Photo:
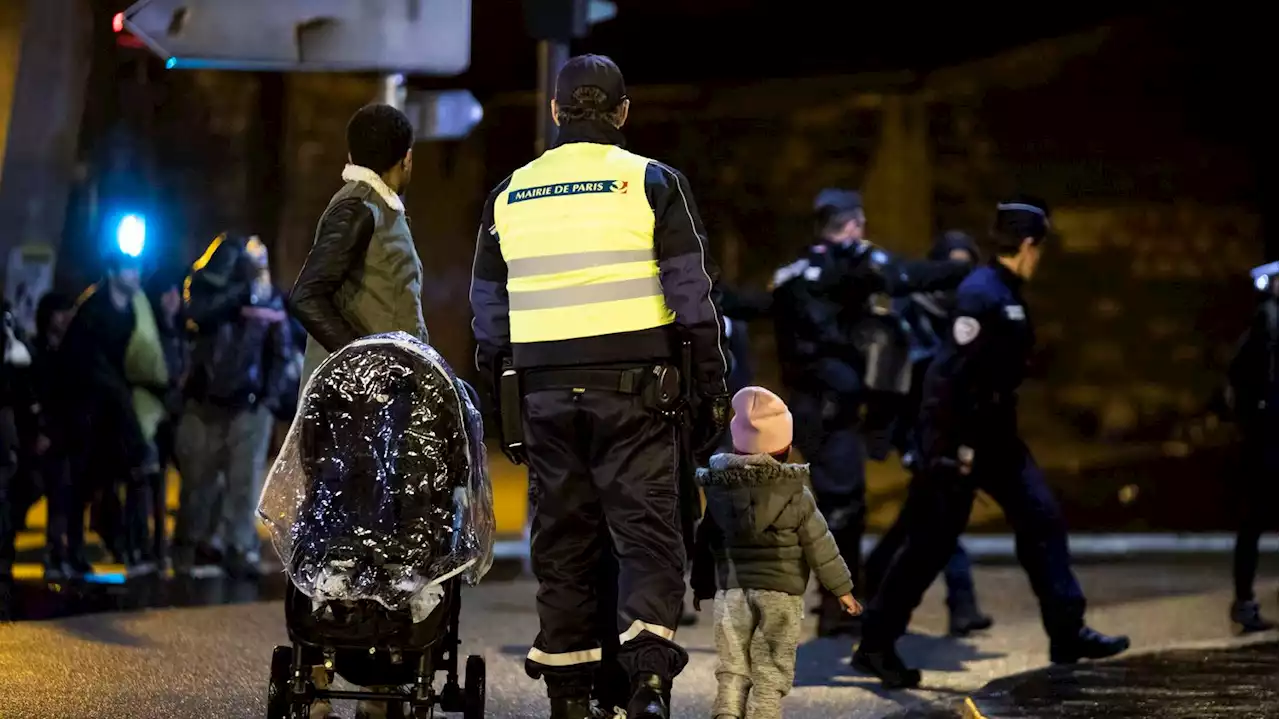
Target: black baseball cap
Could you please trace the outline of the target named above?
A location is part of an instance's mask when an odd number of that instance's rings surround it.
[[[587,54],[571,58],[560,71],[557,77],[555,88],[555,99],[558,105],[565,107],[580,107],[607,111],[615,108],[627,98],[624,80],[621,71],[611,59],[603,55]],[[575,91],[584,87],[594,87],[604,92],[605,98],[603,103],[593,102],[581,97],[575,98]]]

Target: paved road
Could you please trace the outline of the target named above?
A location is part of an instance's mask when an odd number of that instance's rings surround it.
[[[33,717],[167,719],[262,716],[270,647],[284,640],[281,606],[274,601],[245,604],[90,614],[49,621],[0,625],[0,716],[10,719]],[[901,649],[906,656],[927,669],[925,691],[886,694],[847,667],[848,643],[813,639],[801,646],[796,691],[787,701],[787,716],[793,719],[945,716],[990,680],[1043,666],[1046,651],[1033,599],[1017,567],[979,567],[977,580],[985,602],[999,623],[988,635],[957,642],[940,636],[945,617],[938,586],[930,593]],[[1090,621],[1103,631],[1130,631],[1139,652],[1188,643],[1232,641],[1226,617],[1228,570],[1221,561],[1106,564],[1080,567],[1080,575],[1091,598]],[[525,719],[546,715],[540,687],[522,674],[522,657],[535,626],[532,581],[491,581],[464,593],[463,625],[464,651],[484,654],[489,662],[489,716],[498,719]],[[678,717],[706,717],[714,689],[711,629],[704,623],[681,632],[680,639],[690,648],[691,662],[674,689]],[[1265,580],[1264,606],[1277,607],[1274,567]]]
[[[972,697],[973,707],[985,719],[1133,719],[1157,715],[1164,719],[1273,719],[1280,711],[1277,690],[1278,645],[1274,639],[1254,644],[1220,649],[1183,649],[1129,657],[1078,668],[1052,667],[994,681]]]

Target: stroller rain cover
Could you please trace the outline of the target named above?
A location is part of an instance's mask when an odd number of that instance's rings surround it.
[[[458,378],[435,349],[402,332],[362,338],[332,354],[309,379],[287,438],[265,481],[258,509],[292,583],[315,603],[372,600],[393,611],[410,611],[416,623],[426,617],[443,596],[442,582],[459,574],[471,585],[477,584],[491,566],[495,523],[481,419],[472,389]]]

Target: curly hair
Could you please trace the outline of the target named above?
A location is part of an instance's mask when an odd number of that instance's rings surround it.
[[[403,160],[411,148],[414,140],[414,131],[411,123],[405,115],[394,107],[383,104],[373,104],[362,108],[353,115],[347,126],[347,143],[352,163],[381,174],[390,170]]]
[[[595,122],[605,122],[616,128],[621,126],[623,121],[623,106],[621,102],[611,109],[601,109],[607,101],[607,94],[600,88],[593,86],[582,86],[575,89],[572,94],[572,104],[558,104],[556,116],[558,123],[562,125],[572,122],[584,121]]]

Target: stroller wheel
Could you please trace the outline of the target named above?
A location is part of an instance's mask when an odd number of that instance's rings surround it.
[[[483,719],[485,713],[486,695],[486,665],[483,657],[476,655],[470,655],[467,660],[465,670],[464,705],[463,719]]]
[[[282,646],[276,646],[272,654],[271,669],[267,700],[267,719],[291,719],[290,712],[292,703],[291,688],[293,653],[292,647]]]

